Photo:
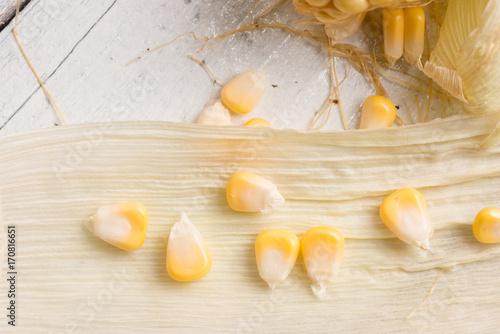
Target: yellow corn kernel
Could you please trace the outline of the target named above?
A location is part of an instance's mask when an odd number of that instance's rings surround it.
[[[389,127],[393,125],[396,115],[396,108],[392,102],[384,97],[383,96],[373,95],[366,98],[364,102],[362,107],[362,111],[360,123],[360,129],[369,129],[385,127]]]
[[[231,117],[229,112],[224,106],[221,101],[222,100],[218,100],[214,103],[210,104],[206,106],[200,115],[196,124],[215,125],[231,125]]]
[[[367,10],[369,6],[369,4],[367,0],[334,0],[334,4],[336,8],[343,12],[351,14],[357,14],[363,12]]]
[[[475,218],[473,225],[473,233],[477,240],[483,243],[500,243],[500,208],[488,207],[480,211]]]
[[[392,233],[393,233],[401,240],[409,244],[417,246],[425,250],[429,248],[429,241],[434,231],[432,223],[429,217],[426,203],[421,193],[415,189],[411,188],[404,188],[394,192],[384,200],[380,208],[380,216],[382,220]]]
[[[369,1],[371,5],[385,7],[391,5],[398,0],[369,0]]]
[[[245,126],[258,127],[274,127],[273,125],[264,119],[260,118],[252,118],[254,119],[250,119],[247,123],[246,121]]]
[[[338,23],[338,19],[335,18],[329,15],[330,14],[325,11],[322,10],[318,11],[315,14],[316,19],[322,23],[329,24],[334,24]]]
[[[284,203],[284,198],[278,191],[276,186],[270,181],[259,175],[244,171],[241,171],[236,173],[229,179],[226,191],[227,201],[231,208],[236,211],[247,212],[257,212],[266,213],[271,212],[278,206]]]
[[[335,21],[333,23],[339,24],[341,23],[340,21],[344,20],[350,17],[352,15],[351,14],[340,11],[333,3],[332,1],[325,6],[320,8],[321,10],[316,13],[315,16],[319,16],[317,14],[320,12],[322,12],[329,16],[329,17]]]
[[[389,63],[393,64],[403,55],[404,45],[404,32],[405,26],[404,13],[403,9],[399,8],[383,8],[383,26],[384,44],[384,48],[385,56]]]
[[[91,232],[96,236],[114,246],[127,251],[131,251],[139,248],[144,243],[148,224],[148,211],[141,203],[125,203],[102,206],[97,211],[87,222],[86,225]]]
[[[326,293],[326,288],[329,283],[333,281],[339,269],[342,259],[345,243],[342,234],[336,229],[329,227],[316,227],[307,231],[302,238],[301,243],[301,247],[302,255],[304,259],[304,263],[310,278],[313,282],[311,286],[312,290],[316,297],[321,298],[325,297]]]
[[[212,266],[212,260],[210,252],[202,236],[199,231],[190,221],[186,213],[183,212],[180,221],[174,224],[171,230],[168,241],[166,256],[166,266],[169,276],[176,281],[193,281],[201,278],[208,274]]]
[[[424,49],[425,18],[425,14],[424,10],[420,7],[409,7],[404,9],[405,32],[404,33],[404,56],[405,60],[411,64],[415,64],[422,54]]]
[[[321,7],[326,5],[332,0],[305,0],[309,5],[317,7]]]
[[[224,104],[226,106],[231,110],[237,113],[245,114],[251,111],[257,104],[261,98],[266,88],[267,80],[264,71],[255,71],[249,70],[237,76],[224,86],[221,92],[221,97]]]
[[[300,247],[300,242],[296,235],[288,231],[273,229],[263,231],[259,234],[255,242],[255,252],[257,265],[260,277],[267,282],[271,289],[274,289],[278,284],[286,279],[291,271],[295,263],[299,253]]]

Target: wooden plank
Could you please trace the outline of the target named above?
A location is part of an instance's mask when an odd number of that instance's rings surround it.
[[[236,74],[249,69],[266,69],[269,83],[268,88],[257,108],[248,115],[233,115],[233,124],[242,124],[251,117],[264,117],[280,128],[307,129],[314,114],[321,106],[328,94],[330,70],[326,54],[313,44],[293,37],[284,31],[271,29],[236,35],[203,53],[196,53],[202,44],[187,36],[129,66],[123,65],[143,51],[171,40],[180,34],[193,31],[200,37],[221,34],[232,30],[274,1],[264,0],[256,9],[246,14],[253,2],[238,0],[210,2],[200,1],[173,1],[153,0],[145,3],[126,0],[115,3],[109,0],[90,5],[88,1],[51,0],[31,2],[21,14],[19,33],[29,55],[69,123],[122,120],[166,120],[180,122],[194,122],[204,105],[220,96],[220,87],[213,85],[205,71],[186,56],[190,54],[205,61],[218,78],[226,82]],[[12,23],[0,35],[0,136],[52,125],[59,122],[10,34]],[[356,128],[359,117],[359,107],[366,96],[374,93],[369,83],[360,74],[351,71],[348,79],[341,88],[343,106],[347,113],[350,128]],[[385,81],[393,99],[408,123],[414,122],[416,117],[414,91]],[[292,23],[302,17],[294,12],[292,2],[288,0],[273,15],[282,22]],[[335,106],[326,129],[340,129],[342,125]],[[431,119],[442,115],[441,99],[434,98],[431,113]],[[339,59],[336,66],[340,81],[347,72],[348,66],[346,61]],[[362,46],[374,42],[361,31],[354,38]],[[424,110],[426,103],[426,94],[420,94],[419,99]]]
[[[16,0],[0,0],[0,31],[13,19],[15,15],[16,5]],[[21,9],[25,7],[31,0],[21,0],[21,4],[20,7]]]
[[[19,18],[19,35],[28,54],[43,80],[48,80],[67,58],[80,41],[112,6],[116,2],[112,0],[101,1],[91,6],[85,1],[71,2],[60,0],[47,2],[33,1],[24,9]],[[41,91],[38,83],[22,55],[15,41],[11,32],[14,22],[12,21],[0,34],[0,71],[1,75],[0,80],[1,93],[0,104],[0,127],[13,117],[33,94],[39,90]],[[30,118],[35,118],[39,115],[38,111],[33,111]],[[71,22],[72,26],[69,30],[64,26],[65,22]]]

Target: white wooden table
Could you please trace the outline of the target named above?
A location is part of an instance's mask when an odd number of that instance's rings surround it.
[[[19,18],[19,35],[29,56],[69,123],[77,123],[122,120],[157,120],[181,122],[194,122],[205,104],[219,97],[220,87],[213,83],[203,68],[186,56],[192,55],[205,62],[218,78],[224,82],[246,69],[265,69],[268,77],[269,86],[261,102],[251,114],[242,116],[234,115],[233,124],[241,124],[253,117],[267,118],[278,128],[307,129],[314,115],[328,95],[330,84],[327,54],[309,42],[300,40],[283,31],[270,29],[235,35],[212,48],[196,54],[202,43],[186,36],[129,66],[123,65],[143,52],[191,30],[201,37],[221,34],[233,30],[246,19],[253,17],[269,5],[271,1],[263,1],[251,12],[243,14],[254,3],[242,0],[208,1],[195,0],[138,2],[130,0],[72,1],[57,0],[47,1],[28,1]],[[11,32],[14,25],[13,19],[0,33],[0,136],[38,128],[56,125],[60,122],[18,48]],[[375,92],[367,80],[352,70],[340,90],[350,129],[355,128],[359,120],[360,106],[365,97]],[[383,80],[407,125],[416,122],[414,91]],[[302,17],[295,13],[290,0],[284,0],[274,15],[280,20],[291,24]],[[12,17],[16,0],[0,0],[0,18],[5,21]],[[361,29],[351,40],[364,47],[372,47],[376,42],[366,37]],[[325,129],[340,129],[342,125],[335,107]],[[442,100],[433,98],[430,119],[442,116]],[[338,80],[343,79],[348,66],[345,60],[337,59]],[[426,109],[427,96],[420,94],[421,109]],[[457,105],[448,105],[446,110],[457,110]],[[406,69],[404,62],[398,64]]]

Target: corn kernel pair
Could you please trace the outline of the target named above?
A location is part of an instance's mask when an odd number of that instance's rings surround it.
[[[197,124],[214,125],[231,125],[231,117],[228,108],[236,113],[245,114],[251,111],[257,104],[260,100],[267,86],[267,80],[264,71],[255,71],[249,70],[237,76],[224,86],[221,92],[221,99],[211,105],[206,106],[198,119]],[[267,121],[257,118],[247,122],[246,126],[272,126]]]
[[[130,251],[138,249],[145,241],[148,222],[148,211],[141,203],[123,203],[103,206],[98,209],[96,214],[89,219],[87,226],[94,235],[111,244],[123,250]],[[212,264],[211,256],[207,246],[202,236],[198,230],[190,221],[186,214],[182,213],[181,220],[172,227],[169,237],[166,256],[166,269],[171,278],[178,281],[192,281],[202,278],[210,271]]]
[[[415,245],[425,250],[429,248],[429,240],[433,233],[433,227],[429,217],[427,207],[424,198],[417,190],[410,188],[405,188],[397,191],[386,198],[383,202],[380,208],[380,214],[381,218],[388,228],[399,238],[406,243]],[[481,210],[476,216],[473,223],[473,233],[476,239],[482,243],[500,243],[500,208],[487,207]]]
[[[415,64],[422,54],[424,48],[425,16],[424,10],[420,7],[409,7],[404,9],[398,8],[383,8],[383,22],[384,48],[385,56],[389,63],[394,64],[402,55],[411,64]]]
[[[326,294],[326,287],[333,280],[337,273],[341,263],[344,249],[344,239],[341,233],[335,229],[330,227],[316,227],[307,231],[300,242],[296,235],[287,231],[273,229],[264,231],[260,233],[255,242],[255,248],[256,260],[259,274],[263,280],[267,282],[272,290],[278,284],[287,278],[295,263],[299,253],[299,245],[302,252],[306,269],[310,278],[313,282],[311,287],[316,297],[323,298]]]

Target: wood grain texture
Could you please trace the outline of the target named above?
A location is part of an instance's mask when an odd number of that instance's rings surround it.
[[[14,18],[16,9],[16,0],[0,0],[0,31]],[[21,0],[20,3],[20,7],[21,9],[25,7],[31,0]]]
[[[112,1],[80,0],[73,1],[56,0],[52,1],[34,1],[27,6],[20,17],[19,34],[31,59],[70,124],[99,121],[138,120],[160,120],[193,123],[207,102],[219,98],[220,88],[213,84],[204,70],[186,56],[193,55],[206,63],[219,79],[226,82],[239,73],[249,69],[265,69],[270,85],[256,109],[249,115],[233,115],[233,124],[242,124],[251,117],[262,117],[269,120],[278,128],[307,129],[315,113],[321,106],[329,91],[329,66],[327,56],[312,43],[290,36],[287,32],[270,29],[236,35],[201,53],[196,53],[202,44],[187,36],[129,66],[123,65],[144,51],[171,40],[180,34],[193,31],[200,37],[218,35],[235,29],[243,22],[261,12],[274,1],[264,0],[254,10],[244,14],[254,3],[242,0],[220,1],[173,1],[153,0],[146,3],[129,0]],[[42,127],[52,126],[59,121],[23,58],[10,32],[12,23],[0,33],[0,136]],[[341,88],[342,99],[350,128],[356,127],[359,119],[360,106],[366,96],[375,92],[364,77],[352,70]],[[388,81],[383,80],[406,123],[414,123],[418,119],[413,91]],[[292,1],[283,1],[273,16],[281,21],[290,24],[303,17],[294,12]],[[376,44],[369,25],[363,27],[350,41],[368,50]],[[430,120],[442,116],[442,100],[432,98]],[[341,124],[336,105],[325,129],[341,129]],[[349,69],[348,61],[337,59],[337,71],[341,81]],[[426,94],[418,94],[421,107],[425,112],[427,102]],[[402,60],[398,67],[421,76],[418,70],[409,68]],[[456,113],[461,106],[447,103],[448,114]],[[427,89],[425,84],[411,81]]]
[[[100,123],[45,129],[0,139],[0,168],[4,177],[0,179],[0,202],[2,226],[15,224],[17,228],[18,312],[18,333],[162,333],[170,331],[180,333],[492,333],[499,327],[499,298],[500,246],[479,244],[472,235],[471,223],[475,214],[484,206],[497,206],[500,195],[500,147],[484,153],[473,148],[495,126],[492,117],[449,120],[428,125],[372,133],[362,132],[301,133],[268,129],[187,125],[164,122],[124,122]],[[258,233],[267,228],[282,228],[301,236],[307,229],[319,225],[334,226],[347,237],[344,258],[338,277],[328,288],[329,299],[319,300],[313,296],[303,263],[299,260],[288,279],[273,292],[257,274],[253,244]],[[377,210],[385,195],[402,186],[419,187],[427,201],[436,229],[428,252],[397,240],[380,221]],[[182,211],[186,211],[205,238],[214,260],[211,272],[200,281],[184,284],[169,279],[165,267],[165,239]],[[127,253],[102,242],[85,229],[84,222],[100,205],[138,200],[148,208],[150,216],[146,242],[139,250]],[[240,169],[261,173],[275,182],[287,202],[277,210],[267,215],[235,212],[228,207],[224,191],[228,178]],[[429,301],[408,320],[403,319],[425,299],[441,269],[450,266],[455,267],[444,272]],[[1,333],[14,332],[1,320]],[[0,305],[6,305],[6,293],[0,293]],[[7,280],[1,278],[0,291],[5,291]],[[463,126],[471,126],[475,131],[463,132]],[[408,146],[394,147],[395,140]]]

